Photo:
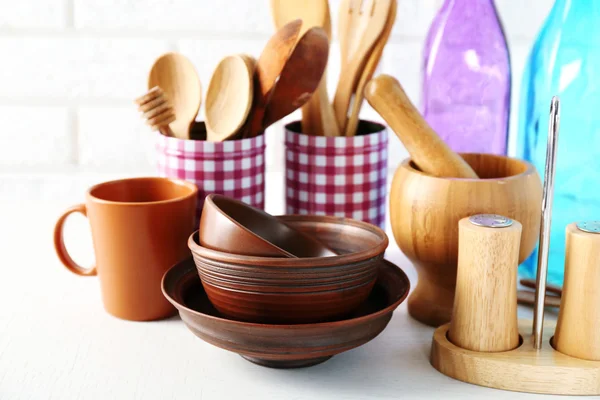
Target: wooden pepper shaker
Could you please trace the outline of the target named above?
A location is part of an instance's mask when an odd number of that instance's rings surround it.
[[[459,242],[457,280],[453,312],[448,334],[449,340],[455,345],[468,350],[483,352],[498,352],[511,350],[519,346],[519,339],[517,313],[517,272],[522,225],[518,222],[502,216],[490,214],[482,214],[459,220]]]
[[[596,361],[600,361],[600,221],[573,223],[566,227],[566,244],[565,267],[563,291],[557,325],[553,341],[556,350],[573,357]]]

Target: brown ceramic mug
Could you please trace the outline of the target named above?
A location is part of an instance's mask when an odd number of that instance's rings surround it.
[[[90,188],[86,195],[86,203],[69,208],[57,221],[54,232],[54,245],[59,258],[66,268],[77,275],[90,276],[99,275],[104,308],[112,315],[127,320],[154,320],[168,317],[174,313],[174,308],[163,296],[161,290],[161,280],[164,273],[173,265],[188,257],[187,239],[194,230],[197,188],[194,184],[180,180],[164,178],[133,178],[102,183]],[[67,217],[76,211],[88,217],[91,228],[97,266],[88,269],[81,267],[74,261],[66,250],[63,238],[63,226]]]

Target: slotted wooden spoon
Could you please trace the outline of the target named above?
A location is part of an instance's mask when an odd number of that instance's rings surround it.
[[[339,33],[342,68],[333,103],[336,118],[340,132],[345,132],[347,122],[349,105],[357,86],[360,75],[373,47],[380,36],[387,22],[391,6],[391,0],[342,0],[340,8]]]
[[[323,28],[329,40],[331,40],[331,20],[328,0],[306,0],[302,1],[294,0],[271,0],[271,8],[276,28],[280,28],[294,19],[300,18],[303,22],[301,30],[301,36],[309,29],[313,27],[319,27]],[[323,77],[315,93],[310,99],[302,108],[302,132],[309,135],[324,136],[337,136],[340,134],[335,117],[334,111],[327,92],[327,75],[325,71]]]
[[[166,95],[159,86],[151,89],[145,94],[134,101],[139,106],[138,110],[143,113],[143,116],[147,123],[153,130],[157,130],[164,135],[172,137],[173,133],[168,125],[176,120],[175,113],[171,104]]]

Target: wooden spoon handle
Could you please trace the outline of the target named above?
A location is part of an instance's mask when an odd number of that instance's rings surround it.
[[[426,122],[411,102],[398,81],[389,75],[382,75],[370,81],[365,90],[365,97],[374,109],[381,115],[405,146],[415,164],[424,172],[433,176],[478,179],[477,175],[469,165],[457,154],[452,151],[447,145]]]

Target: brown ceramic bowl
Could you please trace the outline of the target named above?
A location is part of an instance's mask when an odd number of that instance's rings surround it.
[[[206,248],[241,255],[268,257],[315,257],[334,256],[336,253],[308,235],[298,232],[273,216],[259,209],[232,198],[221,195],[211,194],[205,200],[199,226],[199,244]]]
[[[217,310],[228,317],[243,321],[271,323],[301,323],[333,320],[345,317],[357,309],[368,297],[376,280],[378,268],[388,243],[387,235],[379,228],[367,223],[343,218],[320,216],[283,216],[277,218],[294,228],[319,240],[340,255],[329,257],[297,258],[276,258],[244,256],[211,250],[199,245],[196,233],[191,236],[188,242],[206,293]]]
[[[294,368],[311,366],[324,361],[335,355],[362,345],[373,339],[386,327],[392,316],[393,312],[407,296],[410,286],[409,280],[402,270],[393,264],[383,260],[378,262],[379,278],[375,286],[366,300],[348,319],[332,322],[324,323],[289,325],[269,325],[236,321],[223,316],[212,306],[201,283],[192,260],[189,259],[176,265],[163,276],[162,289],[165,296],[179,311],[180,316],[190,330],[198,337],[211,344],[239,354],[246,359],[260,365],[277,368]]]

